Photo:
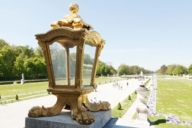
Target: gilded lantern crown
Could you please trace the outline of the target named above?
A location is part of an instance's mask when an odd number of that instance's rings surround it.
[[[64,27],[68,27],[73,29],[75,30],[79,30],[81,29],[88,30],[84,32],[86,33],[84,37],[86,41],[86,43],[89,43],[91,45],[96,45],[94,46],[99,45],[102,49],[104,45],[104,40],[103,40],[98,32],[94,31],[92,31],[93,27],[86,23],[85,23],[81,17],[77,14],[79,10],[79,5],[75,3],[72,3],[69,7],[70,14],[66,16],[62,19],[51,24],[52,29],[60,28]]]
[[[81,17],[77,14],[79,10],[79,8],[78,4],[74,3],[72,3],[69,7],[70,14],[66,16],[62,19],[52,24],[51,25],[51,26],[53,29],[61,27],[69,27],[75,29],[81,29],[83,28],[88,30],[92,29],[92,27],[84,22]]]

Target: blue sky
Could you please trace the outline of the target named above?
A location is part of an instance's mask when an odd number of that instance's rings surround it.
[[[81,8],[79,14],[84,20],[84,21],[92,25],[96,31],[100,32],[106,43],[105,47],[101,55],[101,60],[117,67],[121,64],[138,65],[148,69],[155,70],[164,64],[182,64],[186,66],[192,63],[192,0],[115,0],[98,0],[94,1],[90,0],[78,0],[74,1],[70,0],[20,0],[16,1],[8,0],[1,0],[0,5],[0,37],[12,44],[17,45],[28,45],[32,47],[37,47],[38,45],[34,35],[38,33],[43,33],[49,30],[51,23],[62,18],[69,13],[68,7],[71,2],[77,2]]]

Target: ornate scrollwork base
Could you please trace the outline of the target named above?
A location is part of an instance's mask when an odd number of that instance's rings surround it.
[[[95,102],[90,102],[87,95],[84,95],[84,103],[83,101],[84,106],[88,109],[87,110],[94,112],[101,111],[105,111],[110,110],[111,107],[110,106],[109,102],[105,101]]]
[[[74,96],[64,95],[57,95],[57,101],[55,105],[47,108],[43,106],[42,107],[38,106],[36,106],[30,109],[28,115],[30,117],[34,117],[51,116],[58,115],[66,105],[69,105],[71,110],[71,117],[75,120],[81,124],[88,124],[86,125],[93,123],[95,120],[94,116],[88,111],[92,111],[94,112],[99,111],[105,111],[110,109],[110,105],[108,102],[90,103],[88,99],[87,95]]]

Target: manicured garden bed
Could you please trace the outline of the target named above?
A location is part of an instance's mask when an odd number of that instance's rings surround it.
[[[117,103],[119,104],[112,109],[112,117],[118,118],[123,116],[127,111],[133,103],[135,101],[136,97],[136,96],[138,94],[134,93],[132,94],[126,98],[125,97],[124,101]]]

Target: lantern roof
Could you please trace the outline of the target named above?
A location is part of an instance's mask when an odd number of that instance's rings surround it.
[[[43,41],[44,42],[49,41],[57,35],[61,35],[64,33],[69,37],[73,38],[71,39],[76,39],[83,36],[85,41],[85,43],[90,45],[93,46],[98,46],[103,47],[104,45],[104,41],[99,33],[93,30],[92,26],[91,26],[83,21],[83,20],[78,14],[79,9],[79,5],[75,3],[72,3],[69,7],[70,14],[66,16],[62,19],[55,22],[51,24],[52,30],[48,31],[47,33],[41,34],[37,34],[36,37],[39,41]],[[82,34],[83,32],[83,35]]]

